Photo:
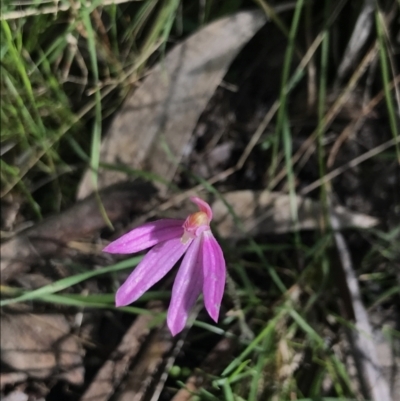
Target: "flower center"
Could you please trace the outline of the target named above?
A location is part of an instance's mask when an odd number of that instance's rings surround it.
[[[205,212],[199,211],[188,216],[184,224],[183,223],[184,233],[181,239],[183,244],[187,243],[190,239],[194,238],[206,229],[209,228],[210,220]]]

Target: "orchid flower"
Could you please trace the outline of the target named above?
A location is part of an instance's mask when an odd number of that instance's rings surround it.
[[[197,197],[190,197],[191,201],[199,207],[200,211],[189,215],[186,220],[164,219],[146,223],[129,232],[105,247],[103,251],[110,253],[127,254],[135,253],[148,248],[153,247],[146,255],[118,290],[116,294],[116,306],[125,306],[135,301],[168,273],[183,255],[183,259],[175,280],[167,316],[167,323],[172,335],[176,335],[184,328],[190,312],[201,292],[203,292],[205,307],[211,318],[217,323],[226,280],[226,268],[223,253],[210,228],[212,217],[211,207],[204,201]]]

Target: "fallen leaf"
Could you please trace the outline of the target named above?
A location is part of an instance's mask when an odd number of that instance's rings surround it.
[[[84,371],[80,346],[76,338],[70,334],[70,327],[64,316],[57,314],[35,314],[17,313],[9,314],[3,313],[0,317],[1,339],[0,337],[1,360],[13,369],[27,374],[31,377],[43,379],[55,374],[69,382],[78,385],[83,383],[84,377]]]
[[[28,375],[22,372],[9,372],[5,373],[0,373],[0,389],[2,389],[6,386],[9,385],[13,385],[17,383],[25,381],[28,377]]]
[[[107,226],[100,212],[97,199],[93,196],[77,203],[69,209],[57,215],[48,218],[14,237],[0,246],[1,261],[0,259],[1,282],[6,282],[15,277],[22,272],[29,269],[32,264],[37,263],[43,258],[56,254],[61,255],[67,248],[68,242],[81,237],[88,236]],[[156,191],[152,185],[148,183],[135,182],[116,185],[108,188],[100,193],[103,205],[110,220],[115,221],[125,217],[130,213],[142,213],[151,208],[153,196]]]
[[[151,72],[144,80],[142,84],[125,103],[117,114],[101,147],[100,161],[111,164],[120,164],[135,169],[143,168],[161,176],[167,180],[171,180],[188,143],[198,119],[221,81],[231,63],[240,50],[254,35],[267,19],[261,11],[248,11],[235,14],[217,21],[203,28],[172,49],[168,54]],[[104,169],[99,172],[98,181],[99,189],[126,179],[124,173]],[[78,189],[77,199],[84,198],[93,191],[91,172],[87,171]],[[171,156],[165,151],[165,145],[173,155]]]
[[[296,227],[292,219],[290,211],[290,196],[284,193],[277,192],[244,190],[230,192],[223,195],[225,200],[233,209],[236,215],[243,225],[244,231],[250,235],[271,234],[269,233],[280,234],[294,231]],[[297,227],[300,230],[312,230],[317,229],[321,225],[323,214],[323,209],[320,203],[310,198],[296,196],[296,202],[298,217],[298,223]],[[222,237],[233,238],[241,238],[243,235],[236,225],[233,217],[222,200],[217,200],[212,205],[214,216],[214,221],[218,228],[219,232]],[[352,227],[365,228],[372,227],[378,224],[378,220],[370,216],[353,212],[343,207],[336,207],[334,210],[339,222],[339,229]]]
[[[28,401],[29,397],[26,393],[25,393],[21,391],[17,390],[8,394],[6,397],[2,398],[3,401]]]

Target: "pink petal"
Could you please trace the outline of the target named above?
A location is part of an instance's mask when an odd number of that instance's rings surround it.
[[[213,215],[212,210],[209,204],[200,198],[196,197],[190,197],[190,200],[196,204],[202,212],[206,213],[209,220],[210,222],[212,219]]]
[[[153,246],[161,242],[169,240],[173,238],[182,237],[184,231],[183,226],[184,220],[165,219],[155,221],[146,223],[134,229],[116,240],[112,242],[103,249],[104,252],[113,253],[126,254],[135,253]]]
[[[180,238],[176,238],[160,243],[150,250],[123,284],[118,290],[116,294],[116,306],[125,306],[135,301],[152,286],[168,273],[185,252],[192,241],[183,244]]]
[[[202,250],[201,248],[202,257],[204,280],[203,287],[204,303],[207,310],[212,319],[216,322],[218,321],[219,311],[225,286],[226,276],[226,267],[224,257],[221,249],[218,243],[210,231],[203,232]]]
[[[167,324],[173,336],[180,332],[184,328],[190,312],[202,290],[203,282],[203,272],[201,266],[201,260],[198,258],[202,256],[200,252],[202,237],[197,237],[187,251],[180,267],[173,286],[171,300],[168,311],[167,318]]]

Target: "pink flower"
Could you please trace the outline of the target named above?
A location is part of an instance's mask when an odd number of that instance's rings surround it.
[[[217,322],[225,284],[226,268],[222,250],[211,232],[210,225],[212,218],[212,210],[206,202],[196,197],[192,197],[191,201],[199,207],[199,211],[188,216],[186,220],[165,219],[147,223],[127,233],[104,248],[104,252],[124,254],[135,253],[148,248],[153,247],[147,254],[119,289],[116,294],[116,306],[125,306],[135,301],[151,287],[167,274],[183,255],[185,254],[173,286],[171,300],[167,316],[167,324],[173,336],[179,333],[185,326],[190,311],[202,291],[205,307],[212,319]]]

